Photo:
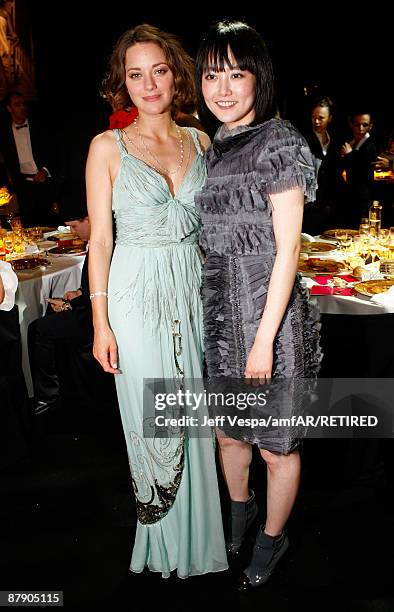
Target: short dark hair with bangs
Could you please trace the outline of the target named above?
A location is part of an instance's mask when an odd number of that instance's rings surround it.
[[[202,77],[209,68],[219,72],[224,70],[225,63],[231,67],[229,56],[229,49],[236,60],[240,70],[247,70],[255,76],[256,82],[255,117],[251,125],[258,125],[276,115],[275,81],[272,61],[267,47],[262,37],[254,28],[243,22],[239,21],[223,20],[212,25],[202,41],[197,54],[196,65],[196,88],[199,117],[203,124],[207,127],[217,124],[217,120],[207,107],[202,92]]]

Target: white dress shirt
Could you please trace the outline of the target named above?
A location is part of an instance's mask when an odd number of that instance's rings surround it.
[[[25,120],[26,127],[22,127],[18,129],[14,123],[12,125],[13,132],[18,155],[21,174],[37,174],[38,169],[34,159],[32,150],[28,120]]]

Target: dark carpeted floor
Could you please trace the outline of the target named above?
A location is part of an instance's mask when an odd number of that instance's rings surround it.
[[[56,411],[36,417],[32,424],[32,456],[0,470],[0,590],[64,590],[64,609],[123,611],[211,609],[279,611],[313,606],[315,610],[377,611],[386,612],[394,610],[393,562],[394,538],[393,496],[379,441],[370,442],[360,450],[365,441],[307,440],[302,449],[304,461],[302,485],[297,503],[288,526],[291,547],[276,574],[266,586],[243,596],[232,589],[232,575],[228,572],[182,580],[174,576],[167,580],[152,574],[133,575],[128,572],[136,520],[131,483],[123,436],[116,407],[109,405],[95,411],[67,403]],[[263,464],[256,461],[252,473],[253,485],[264,490],[265,473]],[[224,516],[227,512],[226,495],[221,481]]]

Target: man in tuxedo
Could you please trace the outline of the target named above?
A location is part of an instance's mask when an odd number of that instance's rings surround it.
[[[377,158],[377,149],[373,139],[370,134],[373,127],[373,120],[371,112],[368,107],[360,109],[349,117],[349,123],[353,137],[350,141],[345,141],[340,150],[342,168],[345,172],[342,184],[342,208],[341,212],[343,220],[351,227],[358,228],[362,217],[368,217],[369,208],[373,201],[375,192],[373,163]]]
[[[27,104],[24,96],[20,92],[10,91],[3,101],[9,117],[5,117],[0,128],[0,135],[1,147],[6,167],[14,189],[17,195],[22,222],[25,226],[40,225],[49,225],[57,222],[55,203],[57,194],[57,166],[55,149],[54,134],[50,134],[50,122],[40,122],[29,117]]]

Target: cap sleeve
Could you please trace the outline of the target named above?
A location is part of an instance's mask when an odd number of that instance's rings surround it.
[[[316,174],[312,154],[306,141],[296,129],[289,122],[279,121],[272,128],[259,155],[258,166],[267,194],[281,193],[298,187],[302,189],[305,196],[305,202],[314,201],[317,187]]]

